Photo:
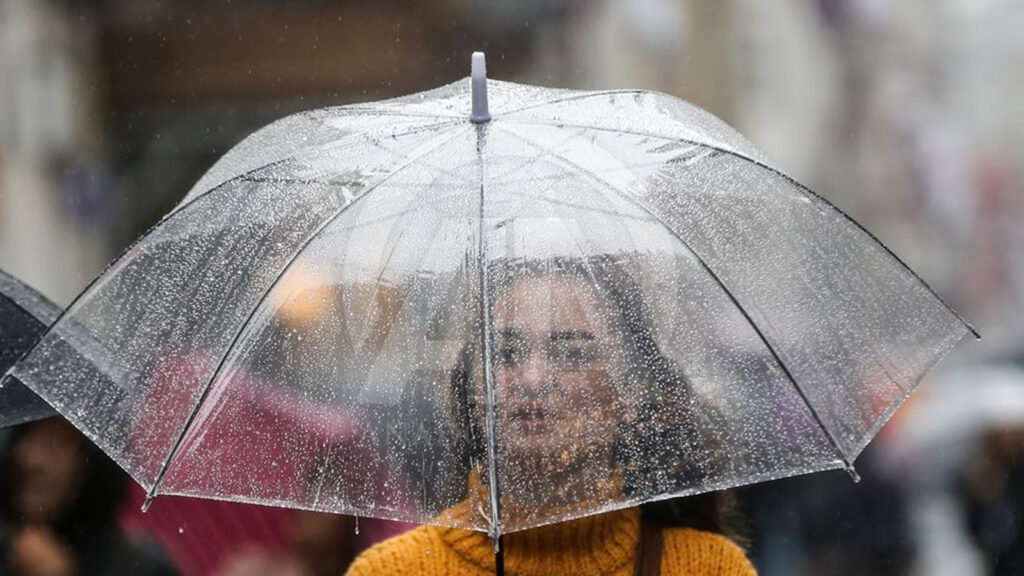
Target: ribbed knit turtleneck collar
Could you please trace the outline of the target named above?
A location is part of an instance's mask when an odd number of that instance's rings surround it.
[[[631,508],[549,525],[508,534],[503,537],[505,571],[508,576],[525,575],[587,575],[620,573],[627,564],[631,567],[638,541],[640,516],[637,508]],[[495,562],[490,537],[484,533],[450,528],[438,528],[441,540],[457,554],[486,573],[493,571]],[[474,514],[468,501],[448,511],[452,517]]]

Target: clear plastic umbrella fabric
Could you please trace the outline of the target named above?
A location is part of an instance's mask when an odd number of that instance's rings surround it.
[[[61,309],[43,296],[14,277],[0,270],[0,373],[6,372],[19,358],[31,348],[58,317]],[[43,400],[14,378],[4,381],[0,389],[0,427],[7,427],[55,415],[55,411]]]
[[[706,112],[669,96],[641,91],[576,92],[490,82],[491,122],[470,123],[470,79],[430,91],[384,102],[317,110],[285,118],[250,136],[216,164],[177,207],[95,281],[13,373],[54,405],[150,491],[448,525],[500,534],[654,500],[849,465],[924,374],[971,329],[894,256],[845,215],[773,167],[736,132]]]

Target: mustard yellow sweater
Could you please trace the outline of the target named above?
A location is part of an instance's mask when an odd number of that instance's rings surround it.
[[[637,507],[509,534],[503,538],[506,576],[533,575],[542,576],[599,575],[632,576],[640,529],[640,516]],[[423,526],[369,548],[357,559],[347,572],[348,576],[419,575],[488,576],[495,574],[492,540],[484,533],[448,528]],[[756,576],[756,572],[739,547],[724,536],[685,528],[664,530],[661,574],[665,576]]]

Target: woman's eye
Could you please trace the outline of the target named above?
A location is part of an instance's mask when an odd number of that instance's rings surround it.
[[[596,351],[586,347],[574,346],[556,346],[552,351],[552,359],[562,365],[571,368],[582,368],[595,360],[597,356]]]
[[[513,365],[519,362],[522,358],[522,348],[515,346],[500,346],[498,352],[498,358],[502,365]]]

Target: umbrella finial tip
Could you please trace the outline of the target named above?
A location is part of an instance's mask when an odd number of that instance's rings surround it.
[[[470,121],[474,123],[485,123],[491,120],[488,107],[487,94],[486,67],[484,52],[472,52],[471,67],[472,95],[472,111],[470,117]]]
[[[476,51],[472,53],[471,62],[471,74],[472,78],[486,78],[486,64],[485,53],[480,51]]]

